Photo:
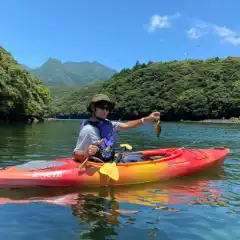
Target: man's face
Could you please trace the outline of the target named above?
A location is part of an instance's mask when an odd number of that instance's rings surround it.
[[[107,102],[102,101],[97,103],[96,102],[96,106],[95,104],[96,108],[95,113],[96,117],[103,118],[101,119],[106,119],[109,114],[110,110],[110,104]]]

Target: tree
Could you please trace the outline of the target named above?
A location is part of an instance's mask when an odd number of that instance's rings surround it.
[[[0,46],[0,120],[8,120],[12,121],[19,120],[23,120],[25,121],[34,117],[42,119],[47,110],[48,106],[51,101],[51,98],[48,89],[44,87],[40,80],[29,72],[15,61],[9,53]]]

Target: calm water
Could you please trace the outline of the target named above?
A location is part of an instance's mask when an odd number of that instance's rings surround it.
[[[58,189],[0,190],[0,233],[1,239],[87,239],[129,239],[133,237],[137,239],[189,239],[193,240],[202,239],[208,240],[213,239],[240,239],[240,164],[240,125],[220,125],[169,123],[163,123],[161,135],[159,139],[155,137],[154,126],[146,126],[126,132],[121,132],[118,136],[118,143],[130,143],[136,150],[160,147],[210,147],[227,145],[231,150],[231,154],[226,160],[222,168],[206,172],[195,176],[162,183],[145,184],[128,187],[100,188],[90,190],[86,189]],[[31,125],[0,126],[0,167],[17,164],[32,160],[49,159],[70,156],[74,147],[80,124],[80,121],[66,121],[62,120]]]

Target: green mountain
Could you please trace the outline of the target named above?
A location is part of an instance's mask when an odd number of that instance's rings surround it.
[[[108,79],[112,76],[117,73],[117,71],[109,68],[97,62],[67,62],[63,63],[57,59],[49,58],[43,65],[39,67],[34,69],[29,69],[32,73],[40,78],[45,84],[55,86],[53,85],[60,86],[84,86],[90,84],[90,83],[101,82]]]

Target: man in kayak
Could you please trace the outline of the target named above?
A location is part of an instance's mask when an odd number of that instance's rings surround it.
[[[87,157],[96,156],[103,160],[105,162],[111,161],[114,157],[114,150],[113,146],[115,142],[115,137],[117,132],[123,130],[128,130],[133,129],[144,124],[149,124],[155,121],[160,120],[160,112],[152,112],[149,116],[136,120],[126,122],[112,121],[108,120],[107,118],[110,113],[114,108],[115,104],[107,95],[103,94],[96,94],[93,98],[88,107],[88,110],[92,115],[88,120],[82,123],[82,127],[80,131],[75,149],[74,148],[73,159],[80,162],[84,161]]]

